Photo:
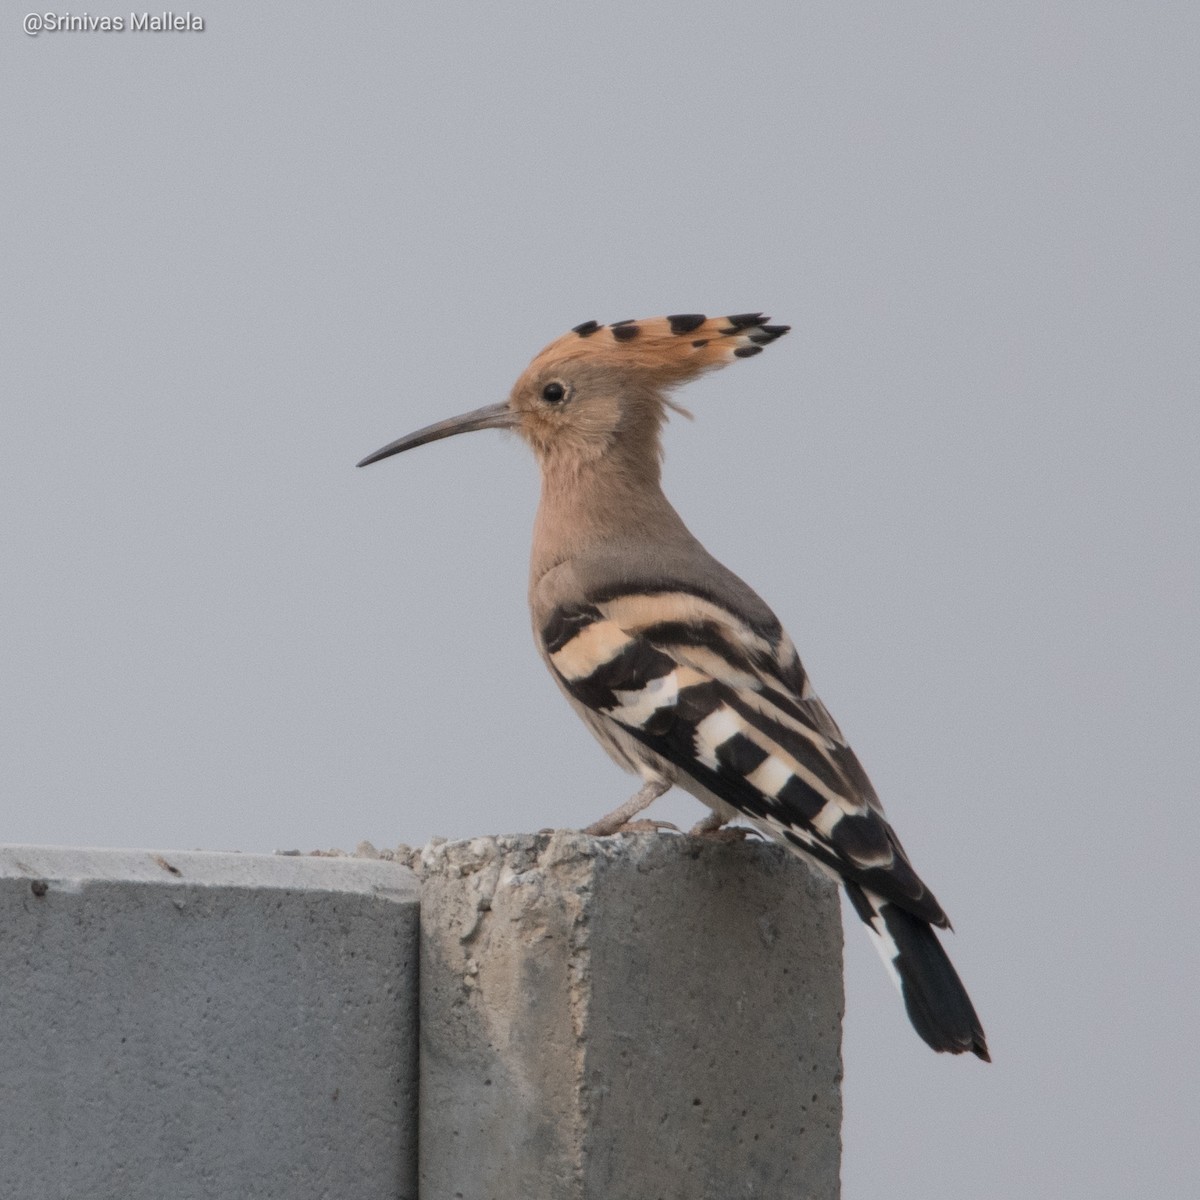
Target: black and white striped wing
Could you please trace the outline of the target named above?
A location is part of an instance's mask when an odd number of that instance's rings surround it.
[[[791,642],[780,629],[756,629],[711,600],[683,590],[625,595],[556,611],[542,632],[550,662],[569,694],[588,709],[603,716],[708,791],[850,883],[857,883],[930,923],[946,926],[945,914],[913,870],[885,818],[865,773],[807,680]]]
[[[945,913],[910,865],[859,762],[809,684],[791,642],[779,627],[755,627],[711,599],[683,589],[618,595],[556,610],[541,631],[548,659],[564,688],[585,710],[614,725],[687,778],[838,877],[897,982],[914,1028],[933,1049],[988,1057],[985,1036],[973,1006],[931,926],[949,927]]]

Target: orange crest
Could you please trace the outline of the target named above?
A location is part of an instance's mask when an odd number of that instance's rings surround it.
[[[700,314],[686,314],[601,325],[594,321],[582,323],[544,348],[529,365],[532,370],[551,368],[560,363],[587,361],[634,374],[655,388],[669,388],[739,358],[751,357],[790,330],[788,325],[768,325],[769,318],[758,312],[710,318]]]

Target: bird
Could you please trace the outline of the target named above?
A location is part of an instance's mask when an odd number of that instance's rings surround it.
[[[358,462],[359,468],[434,441],[485,428],[515,431],[532,448],[542,475],[530,560],[529,599],[535,642],[555,682],[597,740],[618,764],[642,780],[632,798],[586,830],[599,836],[618,832],[672,786],[679,786],[713,810],[694,832],[729,836],[725,823],[739,817],[841,884],[893,977],[917,1034],[936,1051],[990,1059],[980,1019],[936,932],[951,928],[946,913],[911,865],[860,762],[815,692],[792,641],[773,612],[749,585],[713,557],[689,530],[661,489],[662,430],[671,410],[690,416],[671,396],[675,388],[704,373],[759,354],[790,330],[758,312],[710,318],[698,313],[577,325],[536,354],[505,400],[432,424],[384,446]]]

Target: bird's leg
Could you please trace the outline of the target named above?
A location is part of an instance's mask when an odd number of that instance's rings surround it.
[[[605,836],[616,832],[627,825],[634,816],[642,811],[672,787],[670,782],[660,778],[654,778],[646,781],[640,789],[632,797],[619,807],[586,828],[584,832],[593,836]]]

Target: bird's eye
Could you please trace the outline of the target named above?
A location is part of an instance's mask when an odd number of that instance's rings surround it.
[[[566,397],[566,390],[563,384],[557,381],[553,381],[546,384],[543,388],[541,393],[542,399],[549,403],[559,403]]]

